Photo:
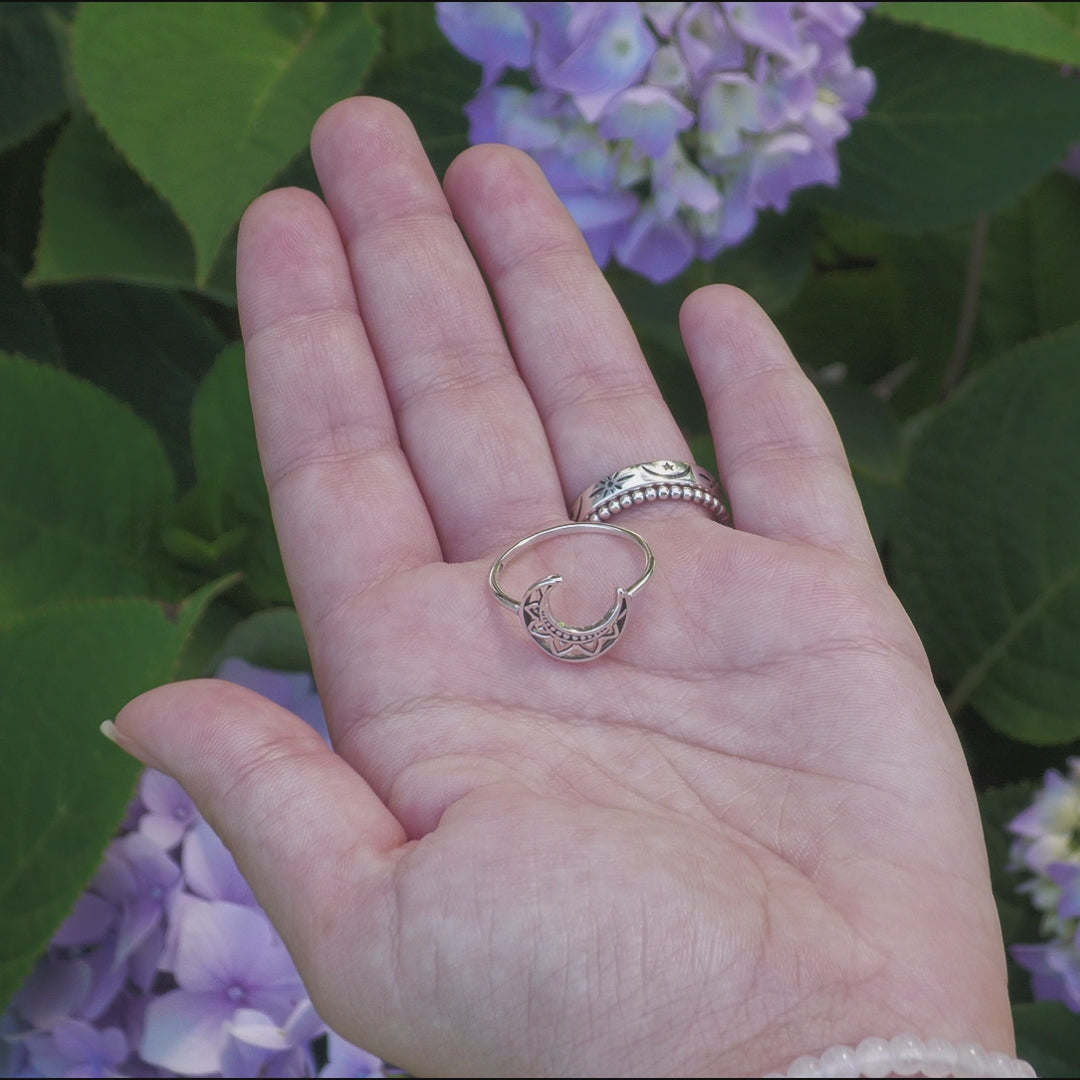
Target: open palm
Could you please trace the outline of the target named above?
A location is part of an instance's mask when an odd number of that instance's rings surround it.
[[[572,223],[530,160],[504,147],[475,147],[457,159],[441,189],[406,118],[387,102],[355,98],[327,112],[311,143],[326,201],[293,189],[265,195],[242,225],[238,277],[253,406],[279,537],[334,742],[333,752],[300,721],[244,689],[208,680],[168,686],[137,699],[117,722],[150,760],[178,777],[231,848],[294,956],[320,1013],[347,1038],[418,1074],[753,1075],[834,1043],[909,1030],[1011,1050],[1003,958],[975,803],[964,760],[912,627],[886,584],[829,414],[765,317],[741,292],[714,285],[687,300],[681,329],[710,415],[719,468],[738,529],[676,502],[631,509],[618,522],[645,535],[656,554],[656,575],[634,599],[625,636],[596,663],[564,664],[543,654],[487,588],[491,561],[520,538],[567,519],[567,502],[606,473],[642,461],[691,458],[624,318]],[[641,569],[638,549],[592,533],[554,539],[506,567],[513,592],[555,570],[577,622],[590,622]]]

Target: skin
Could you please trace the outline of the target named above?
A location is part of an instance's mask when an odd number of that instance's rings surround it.
[[[326,203],[305,190],[274,190],[251,205],[240,230],[238,284],[252,403],[280,543],[335,744],[332,751],[298,718],[242,688],[209,679],[164,686],[134,700],[115,721],[122,746],[181,782],[230,848],[294,956],[320,1014],[346,1038],[419,1075],[757,1075],[834,1044],[911,1031],[1014,1052],[1003,952],[971,777],[916,634],[885,579],[830,414],[765,315],[743,292],[713,284],[687,298],[681,329],[706,406],[736,530],[678,503],[635,508],[618,519],[652,544],[658,571],[634,601],[626,635],[597,663],[566,665],[544,655],[487,589],[490,562],[519,538],[566,519],[566,503],[620,465],[691,455],[653,380],[628,324],[572,222],[532,161],[508,147],[475,146],[456,159],[440,187],[408,120],[393,104],[370,98],[341,101],[316,124],[311,144]],[[559,539],[557,570],[593,580],[597,537]],[[637,549],[614,545],[610,564],[630,582]],[[595,617],[610,603],[608,582],[577,601]],[[516,571],[526,583],[545,556],[531,552]]]

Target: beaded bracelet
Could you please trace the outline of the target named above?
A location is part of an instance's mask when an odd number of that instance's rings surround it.
[[[1034,1069],[1026,1062],[999,1052],[989,1052],[977,1043],[952,1043],[940,1038],[932,1038],[924,1041],[915,1036],[904,1034],[888,1040],[875,1037],[866,1038],[855,1048],[844,1045],[833,1046],[817,1058],[808,1055],[799,1058],[784,1072],[768,1073],[766,1077],[882,1077],[895,1076],[956,1077],[1036,1077]]]

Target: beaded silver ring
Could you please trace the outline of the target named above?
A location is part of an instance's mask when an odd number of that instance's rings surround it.
[[[570,510],[570,517],[577,522],[607,522],[614,516],[634,506],[660,501],[679,501],[702,507],[723,524],[731,525],[731,517],[717,481],[708,471],[692,463],[670,460],[659,460],[628,466],[608,475],[590,486],[576,499]]]

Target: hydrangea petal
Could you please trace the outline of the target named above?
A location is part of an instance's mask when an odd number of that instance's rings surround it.
[[[846,38],[855,32],[864,20],[864,13],[859,3],[847,2],[808,2],[803,5],[807,18],[819,21],[834,35],[839,38]]]
[[[484,3],[477,8],[476,4],[448,2],[437,4],[437,19],[439,27],[460,53],[483,66],[485,85],[497,80],[506,68],[525,68],[530,63],[533,33],[529,23],[518,4],[499,2]]]
[[[187,1076],[202,1076],[218,1072],[220,1065],[220,1047],[223,1028],[235,1010],[235,1004],[214,992],[195,992],[177,989],[151,1000],[146,1012],[144,1031],[139,1049],[140,1056],[148,1063]]]
[[[740,69],[745,65],[746,49],[744,43],[734,34],[715,3],[690,3],[677,24],[676,38],[694,80],[700,81],[719,71]]]
[[[93,973],[89,963],[81,959],[69,960],[50,954],[42,959],[17,993],[12,1003],[13,1011],[27,1023],[34,1027],[48,1029],[61,1017],[75,1013],[88,995],[93,981]]]
[[[547,109],[544,96],[530,94],[520,88],[499,86],[480,91],[464,109],[470,124],[469,137],[472,144],[499,142],[525,150],[534,151],[556,146],[563,134],[563,126],[558,116]]]
[[[257,906],[257,901],[248,883],[239,870],[231,854],[216,833],[203,818],[189,831],[183,842],[181,863],[188,888],[196,894],[207,900],[221,900],[251,907]]]
[[[687,6],[685,2],[642,2],[640,7],[647,20],[655,29],[661,37],[670,37],[674,31],[678,19]]]
[[[585,232],[592,230],[607,228],[625,222],[637,212],[639,205],[639,200],[631,194],[622,192],[606,195],[589,192],[576,192],[564,196],[563,201],[578,227]]]
[[[649,65],[645,78],[646,85],[658,86],[673,92],[685,92],[689,85],[689,71],[680,51],[677,47],[671,44],[664,44],[657,49]]]
[[[706,162],[716,162],[742,153],[745,145],[744,134],[763,131],[759,88],[745,73],[714,75],[703,89],[699,105],[700,144]]]
[[[199,816],[194,803],[176,780],[154,769],[146,769],[141,776],[139,786],[139,798],[146,810],[139,820],[139,831],[166,850],[179,843],[187,829]]]
[[[119,1066],[128,1055],[127,1039],[117,1027],[100,1030],[85,1022],[73,1019],[59,1021],[53,1030],[57,1048],[73,1064],[100,1064],[106,1066]]]
[[[52,944],[59,947],[84,946],[100,941],[116,922],[118,913],[114,905],[101,897],[91,892],[86,892],[77,901],[71,913],[54,934]]]
[[[236,984],[265,986],[298,979],[288,953],[278,939],[265,915],[261,911],[225,901],[194,902],[185,906],[178,934],[174,973],[181,988],[194,991],[209,990],[226,992]]]
[[[674,144],[678,134],[693,125],[694,114],[670,94],[658,87],[639,86],[628,89],[617,95],[605,110],[599,122],[598,131],[607,138],[631,140],[638,156],[661,157],[667,154]]]
[[[804,46],[796,32],[794,17],[795,4],[782,2],[768,3],[756,3],[738,0],[734,2],[725,2],[721,4],[730,24],[744,41],[782,57],[790,62],[798,64],[804,61]]]
[[[82,1021],[67,1018],[59,1021],[48,1033],[32,1035],[25,1039],[31,1066],[42,1076],[71,1077],[98,1077],[121,1076],[115,1070],[128,1056],[127,1040],[122,1032],[115,1028],[108,1028],[102,1031]]]
[[[549,54],[540,54],[537,65],[547,85],[570,94],[576,102],[583,117],[589,122],[597,120],[604,107],[617,93],[633,84],[646,69],[658,44],[646,26],[637,3],[578,4],[572,17],[570,32],[574,39],[573,50],[555,63]]]
[[[694,245],[686,229],[677,222],[663,219],[653,207],[645,207],[616,245],[615,252],[621,264],[641,274],[656,283],[670,280],[686,269],[694,255]]]
[[[83,1000],[73,1013],[86,1020],[95,1021],[110,1008],[121,993],[131,975],[130,964],[116,962],[116,942],[107,942],[85,954],[83,960],[91,971],[92,981]]]

